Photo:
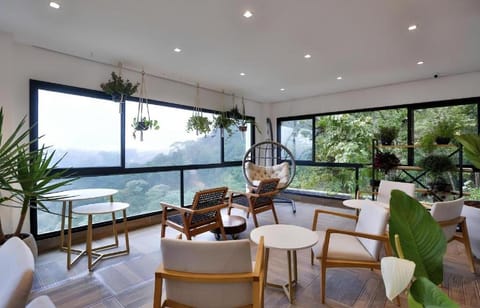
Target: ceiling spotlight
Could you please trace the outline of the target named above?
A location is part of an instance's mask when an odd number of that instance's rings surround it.
[[[417,29],[417,27],[414,23],[412,26],[411,24],[408,28],[409,31],[413,31],[413,30]]]
[[[341,76],[336,77],[337,80],[341,80],[344,78]]]
[[[247,10],[246,10],[243,15],[245,18],[249,18],[253,16],[253,13],[251,11]]]
[[[246,74],[243,72],[240,73],[241,76],[245,76]]]
[[[285,88],[280,88],[280,91],[284,92],[285,90]]]
[[[59,9],[60,8],[60,4],[56,2],[53,2],[53,1],[49,3],[49,6],[55,9]]]
[[[179,53],[182,51],[180,48],[174,48],[174,52]]]
[[[308,59],[312,57],[311,56],[310,54],[306,54],[305,53],[304,58]]]
[[[424,64],[424,61],[419,61],[418,60],[417,65],[421,65]]]

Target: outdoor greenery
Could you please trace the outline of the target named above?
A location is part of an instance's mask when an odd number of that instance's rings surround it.
[[[391,170],[395,168],[400,164],[400,160],[399,159],[394,153],[377,151],[377,152],[374,159],[374,167],[381,170],[386,174]]]

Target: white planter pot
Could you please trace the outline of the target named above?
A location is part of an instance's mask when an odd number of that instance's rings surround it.
[[[480,208],[464,205],[462,212],[462,216],[465,216],[471,245],[472,248],[472,252],[476,258],[480,258]]]

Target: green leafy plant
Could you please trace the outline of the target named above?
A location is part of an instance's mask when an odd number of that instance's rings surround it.
[[[141,141],[143,141],[143,131],[145,131],[149,129],[158,130],[160,127],[158,123],[158,120],[147,119],[147,117],[143,117],[140,121],[135,117],[136,118],[133,118],[132,128],[134,128],[133,137],[136,138],[136,132],[140,130]]]
[[[124,102],[126,97],[130,96],[136,92],[139,85],[138,82],[134,84],[127,79],[125,81],[119,74],[118,76],[115,72],[111,72],[111,78],[106,83],[102,83],[100,86],[105,93],[112,96],[112,100],[119,102]]]
[[[43,202],[57,199],[45,197],[47,194],[55,190],[76,180],[76,178],[64,179],[68,170],[58,171],[54,171],[63,157],[54,162],[55,151],[49,151],[44,147],[34,150],[29,149],[31,143],[27,140],[30,130],[22,128],[25,122],[25,118],[19,123],[13,133],[2,143],[3,111],[3,107],[0,111],[0,189],[3,193],[0,196],[0,205],[20,209],[19,220],[12,235],[5,234],[0,223],[0,245],[10,236],[14,236],[21,237],[21,230],[25,221],[29,208],[33,207],[46,212],[50,212]]]
[[[462,134],[464,135],[460,135],[456,136],[456,139],[462,144],[463,148],[463,152],[466,158],[472,163],[475,168],[480,169],[480,137],[479,135],[471,134]]]
[[[443,258],[445,254],[447,241],[440,226],[418,201],[399,190],[392,190],[390,205],[389,236],[395,257],[382,258],[382,276],[385,282],[387,297],[391,300],[409,287],[408,300],[410,307],[459,307],[437,286],[443,282]]]
[[[212,124],[210,120],[207,117],[203,116],[201,112],[197,111],[195,111],[193,115],[188,119],[187,126],[187,132],[191,132],[195,131],[197,135],[202,134],[203,134],[207,135],[211,130],[210,125]]]
[[[394,153],[388,152],[383,152],[379,151],[375,154],[374,163],[374,167],[378,169],[383,170],[386,175],[390,170],[391,170],[395,168],[400,164],[400,160],[399,159]]]
[[[454,138],[456,133],[458,129],[457,125],[454,121],[447,118],[442,118],[434,123],[433,122],[430,129],[419,139],[419,143],[422,148],[427,152],[432,152],[435,147],[435,144],[449,144],[450,140]]]
[[[399,129],[398,127],[390,126],[379,126],[378,131],[376,135],[378,139],[380,139],[382,145],[391,145],[396,138],[398,137]]]
[[[218,129],[223,130],[227,132],[229,136],[231,136],[233,132],[232,127],[233,127],[237,124],[236,123],[235,119],[230,117],[228,112],[222,112],[215,117],[212,126],[213,124],[213,129]]]
[[[256,123],[253,119],[249,119],[246,117],[245,110],[245,105],[242,98],[242,112],[240,112],[237,105],[236,105],[227,113],[230,118],[234,119],[236,127],[242,132],[246,131],[248,127],[246,126],[249,124],[253,124],[260,134],[262,132],[261,131]]]
[[[447,192],[451,190],[451,186],[448,182],[443,175],[444,172],[455,171],[456,167],[449,156],[445,155],[436,155],[432,154],[425,157],[419,161],[419,166],[423,168],[423,170],[430,174],[432,177],[432,182],[428,184],[431,186],[432,191]]]

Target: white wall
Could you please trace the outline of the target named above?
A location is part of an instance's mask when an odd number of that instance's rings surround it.
[[[116,67],[53,52],[29,46],[15,42],[12,36],[4,32],[0,32],[0,99],[0,104],[4,109],[5,120],[4,127],[5,135],[12,131],[21,119],[29,114],[29,79],[33,79],[91,89],[101,90],[99,85],[109,79],[111,71],[119,72]],[[146,76],[147,96],[152,99],[190,106],[195,106],[196,87],[151,76]],[[231,96],[225,96],[217,92],[205,90],[200,90],[200,101],[201,107],[220,111],[224,106],[229,109],[232,102]],[[13,232],[12,222],[17,222],[17,211],[4,207],[0,207],[0,213],[5,233]],[[265,122],[265,111],[263,105],[245,99],[246,114],[255,116],[260,123]],[[132,81],[138,81],[142,78],[139,73],[130,71],[126,67],[121,74]],[[28,231],[29,221],[25,223],[24,229]],[[262,136],[256,135],[257,140],[262,140]],[[237,104],[241,104],[241,99],[236,99]],[[147,75],[149,68],[145,68]]]
[[[304,99],[295,100],[274,104],[271,114],[272,118],[309,114],[321,113],[338,111],[407,104],[460,98],[475,97],[480,96],[480,72],[448,76],[419,81],[346,92],[329,95],[312,97]]]

